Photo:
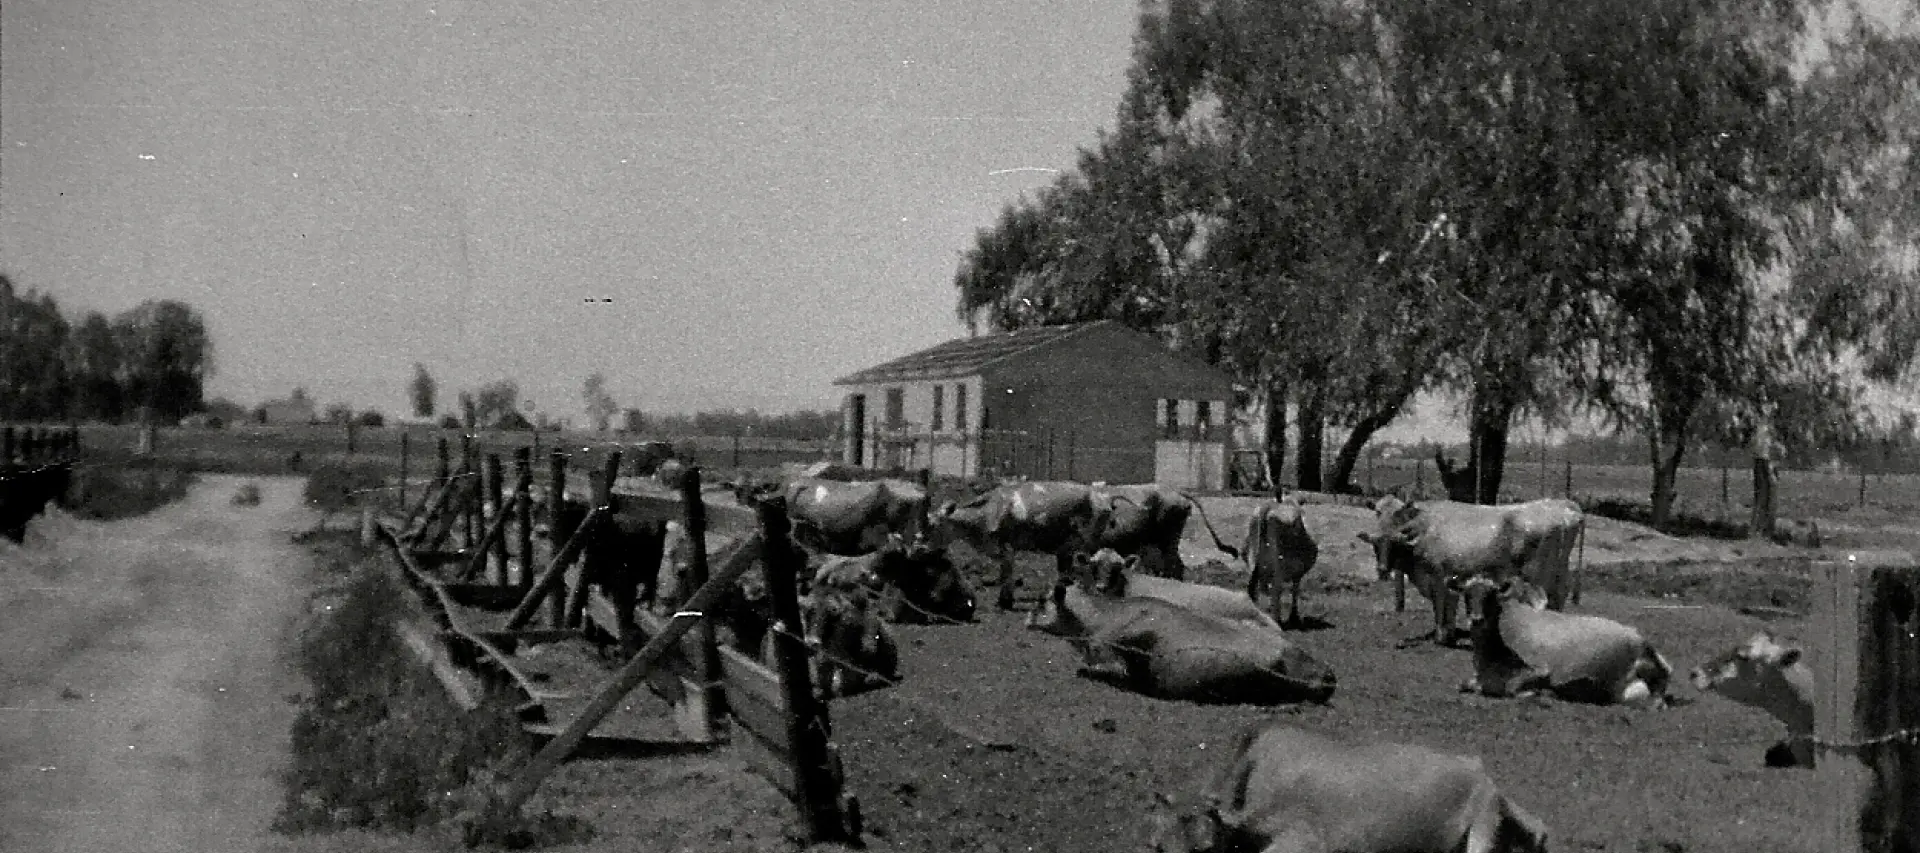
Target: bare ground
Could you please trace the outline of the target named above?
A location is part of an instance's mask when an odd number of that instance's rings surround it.
[[[83,522],[57,513],[34,522],[27,543],[0,549],[0,711],[0,850],[46,853],[65,851],[257,851],[269,845],[266,828],[281,797],[278,777],[293,712],[283,697],[299,688],[297,679],[280,658],[279,632],[297,610],[309,557],[288,535],[313,523],[300,501],[300,479],[206,476],[181,501],[140,518],[110,523]],[[262,504],[242,509],[228,504],[236,487],[251,480],[262,485]]]

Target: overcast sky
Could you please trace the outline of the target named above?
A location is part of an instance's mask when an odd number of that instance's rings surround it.
[[[576,417],[585,375],[601,369],[618,401],[648,409],[833,407],[832,378],[961,334],[950,281],[960,253],[1006,202],[1045,184],[1113,119],[1136,17],[1135,0],[824,0],[653,2],[383,0],[323,2],[283,0],[7,0],[0,15],[0,267],[21,286],[53,292],[71,317],[88,308],[114,313],[150,297],[183,298],[207,316],[217,351],[210,392],[250,404],[305,384],[317,399],[401,412],[412,362],[423,361],[441,382],[443,407],[459,388],[511,376],[540,410]],[[1399,433],[1459,432],[1425,421],[1396,425]]]
[[[1042,185],[1110,120],[1121,88],[1136,11],[1133,0],[783,0],[779,2],[291,2],[287,0],[8,0],[0,13],[0,265],[19,285],[53,292],[67,313],[122,310],[148,297],[183,298],[207,316],[218,351],[211,393],[250,403],[306,383],[317,398],[400,411],[412,361],[423,361],[441,381],[445,405],[456,388],[512,376],[541,409],[576,415],[585,374],[604,369],[617,400],[650,408],[835,406],[832,378],[959,334],[950,277],[972,233],[1019,193]]]

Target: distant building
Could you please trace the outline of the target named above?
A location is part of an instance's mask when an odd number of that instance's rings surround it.
[[[311,399],[306,397],[294,397],[285,399],[267,401],[254,410],[255,418],[259,423],[273,425],[298,424],[310,424],[318,421],[316,409]]]
[[[1232,378],[1201,361],[1166,349],[1158,340],[1111,320],[1081,324],[1029,328],[1007,333],[955,339],[843,377],[833,384],[847,389],[842,409],[842,462],[864,468],[933,468],[936,473],[961,476],[987,475],[1123,483],[1156,482],[1191,489],[1223,489],[1229,433],[1228,407],[1233,398]]]

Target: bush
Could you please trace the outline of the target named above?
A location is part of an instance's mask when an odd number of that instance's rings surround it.
[[[303,498],[311,505],[329,514],[358,508],[371,499],[377,504],[388,493],[385,468],[374,464],[353,465],[336,462],[327,462],[314,467],[308,477]]]
[[[453,415],[446,415],[441,418],[439,424],[442,429],[458,430],[463,428],[463,423],[459,418]]]
[[[406,592],[391,578],[377,555],[347,547],[333,565],[346,568],[347,581],[321,595],[330,608],[317,611],[296,642],[297,661],[310,686],[292,728],[292,756],[283,778],[284,800],[273,829],[284,834],[356,828],[409,832],[448,820],[478,802],[483,789],[528,755],[528,743],[510,707],[493,703],[465,713],[449,702],[438,682],[403,651],[393,626],[406,616]]]
[[[356,425],[366,427],[384,427],[384,416],[376,410],[365,410],[356,415],[353,420]]]
[[[82,518],[106,521],[140,516],[185,497],[196,478],[193,473],[177,468],[154,464],[148,460],[136,459],[117,467],[90,467],[75,472],[71,492],[75,498],[72,514]]]

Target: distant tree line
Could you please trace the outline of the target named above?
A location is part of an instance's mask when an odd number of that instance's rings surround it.
[[[680,414],[651,415],[642,417],[638,432],[666,437],[681,436],[723,436],[736,435],[794,440],[820,441],[832,438],[840,424],[841,416],[837,411],[802,411],[774,414],[763,413],[752,408],[742,411],[733,409]]]
[[[117,423],[150,417],[164,423],[204,410],[203,387],[213,368],[212,343],[203,319],[191,306],[176,300],[148,300],[111,318],[98,311],[89,311],[75,322],[63,316],[53,296],[30,289],[20,292],[9,278],[0,274],[0,420],[79,420]]]

